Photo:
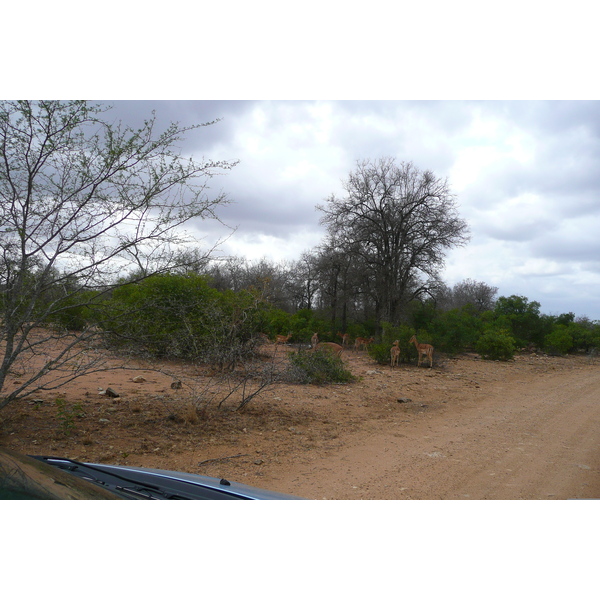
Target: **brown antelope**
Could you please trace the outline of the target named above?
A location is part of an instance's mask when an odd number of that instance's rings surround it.
[[[311,341],[311,347],[316,347],[319,342],[318,333],[319,332],[315,332],[312,336]]]
[[[337,335],[338,336],[342,339],[342,346],[344,347],[349,345],[349,334],[347,333],[342,334],[341,332],[338,332]]]
[[[357,337],[355,341],[355,345],[354,346],[355,350],[360,350],[361,346],[362,347],[366,350],[370,344],[374,341],[373,337],[369,338],[369,339],[361,337]]]
[[[281,344],[285,344],[291,339],[292,335],[290,332],[287,336],[282,335],[278,335],[277,334],[275,343],[276,345]]]
[[[400,354],[399,341],[400,340],[395,340],[392,347],[390,350],[391,360],[391,368],[394,368],[394,366],[398,366],[398,362]]]
[[[433,345],[427,344],[419,344],[415,334],[409,339],[409,344],[414,342],[418,355],[418,366],[420,366],[422,357],[424,356],[428,358],[430,363],[430,369],[432,366],[432,361],[434,349]]]
[[[316,345],[313,349],[315,350],[324,351],[330,352],[339,357],[340,357],[343,351],[343,347],[336,343],[330,342],[321,342]]]

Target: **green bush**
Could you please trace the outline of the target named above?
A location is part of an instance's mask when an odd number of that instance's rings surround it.
[[[490,330],[483,334],[477,342],[476,347],[477,352],[485,359],[506,361],[514,358],[515,348],[515,341],[506,331],[500,330]]]
[[[391,347],[391,346],[395,340],[399,340],[401,347],[407,345],[410,338],[415,332],[415,330],[407,325],[393,325],[387,322],[381,322],[381,343],[387,346]]]
[[[87,292],[84,291],[74,294],[57,302],[47,318],[47,323],[64,328],[71,331],[83,331],[94,319],[94,309],[90,305],[94,300],[97,294],[93,292]]]
[[[552,353],[565,354],[572,350],[574,346],[573,338],[570,334],[567,327],[564,325],[558,325],[553,331],[544,338],[544,346],[548,351]]]
[[[439,350],[448,354],[453,355],[473,347],[481,334],[482,324],[480,319],[473,311],[469,304],[464,307],[450,310],[444,313],[440,313],[431,323],[431,331],[433,339],[432,344]]]
[[[111,333],[115,342],[162,357],[196,359],[222,366],[234,364],[253,350],[258,334],[266,325],[266,305],[255,292],[244,290],[237,292],[226,290],[221,292],[211,287],[205,277],[194,275],[163,275],[149,278],[139,283],[127,285],[115,291],[107,306],[107,317],[101,324],[104,329]]]
[[[513,295],[509,297],[500,297],[497,301],[494,310],[494,314],[496,318],[496,328],[502,329],[507,328],[514,339],[519,348],[532,344],[539,346],[543,345],[543,339],[547,332],[543,317],[540,313],[540,303],[535,301],[529,302],[528,297]]]
[[[271,307],[267,312],[266,317],[267,321],[262,331],[272,340],[275,340],[277,334],[286,335],[292,331],[292,315],[281,309]]]
[[[289,355],[290,363],[289,379],[302,383],[322,384],[327,383],[346,383],[354,380],[355,378],[350,371],[346,369],[341,358],[326,351],[301,351]]]
[[[380,344],[371,344],[368,348],[368,355],[373,359],[379,364],[383,365],[390,364],[390,354],[391,344],[378,343]]]
[[[567,330],[573,341],[573,346],[571,350],[578,350],[589,351],[590,348],[598,345],[597,334],[596,336],[596,340],[594,340],[594,334],[593,327],[589,324],[584,325],[583,323],[572,323],[567,326]],[[597,332],[598,334],[598,327],[596,327]]]

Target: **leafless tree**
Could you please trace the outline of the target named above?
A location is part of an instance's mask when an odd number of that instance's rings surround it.
[[[345,332],[350,314],[359,294],[356,282],[351,282],[351,262],[348,256],[333,245],[325,243],[318,250],[317,264],[320,307],[329,318],[333,327],[339,327]]]
[[[468,239],[468,226],[458,215],[455,198],[451,192],[447,181],[436,177],[431,171],[420,171],[411,163],[396,164],[393,158],[382,158],[375,161],[360,161],[344,183],[346,194],[342,199],[333,195],[327,199],[326,205],[317,207],[324,213],[321,222],[327,226],[330,242],[350,257],[368,280],[378,319],[394,322],[403,303],[410,299],[407,295],[411,289],[420,289],[416,284],[429,278],[436,279],[444,261],[446,251],[455,246],[464,244]]]
[[[106,121],[105,110],[82,101],[8,101],[0,103],[0,286],[1,290],[0,359],[0,392],[5,390],[8,374],[19,359],[54,348],[43,367],[20,378],[19,383],[0,400],[0,408],[41,388],[49,389],[100,366],[79,343],[97,333],[90,326],[76,333],[45,329],[40,335],[39,326],[56,321],[63,312],[94,303],[125,279],[141,278],[180,267],[191,255],[181,250],[193,241],[180,227],[192,219],[219,219],[216,210],[229,200],[222,192],[211,193],[208,183],[212,177],[233,167],[235,162],[196,161],[181,155],[177,144],[187,132],[213,123],[184,127],[173,123],[161,133],[155,131],[154,115],[139,130]]]
[[[470,304],[479,311],[493,310],[495,303],[495,297],[498,292],[498,288],[487,284],[483,282],[478,282],[471,279],[466,279],[452,286],[452,308],[458,308]]]
[[[289,274],[290,280],[290,288],[295,306],[295,310],[303,309],[307,309],[311,310],[315,308],[315,301],[318,291],[318,274],[317,257],[315,253],[306,251],[301,254],[299,260],[293,262],[290,266]]]

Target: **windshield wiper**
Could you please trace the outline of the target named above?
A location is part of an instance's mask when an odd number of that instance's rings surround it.
[[[126,497],[133,497],[139,499],[190,499],[184,496],[170,492],[166,488],[146,483],[142,483],[138,480],[106,471],[101,468],[93,466],[70,459],[60,457],[42,456],[34,456],[32,457],[71,473],[83,479],[100,486],[110,489],[110,490]],[[99,478],[96,474],[102,475],[104,478]],[[115,479],[120,482],[110,482]]]

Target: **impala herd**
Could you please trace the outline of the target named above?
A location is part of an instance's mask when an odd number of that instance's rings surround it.
[[[318,331],[311,336],[311,350],[323,350],[331,352],[340,357],[343,351],[350,346],[350,337],[348,333],[337,332],[337,336],[341,338],[341,345],[333,342],[319,342]],[[415,334],[410,339],[408,343],[414,345],[416,349],[418,357],[418,367],[420,367],[423,357],[427,358],[431,369],[433,362],[433,357],[434,347],[429,344],[419,343]],[[391,368],[397,367],[401,353],[399,340],[395,340],[390,350],[390,364]],[[356,337],[353,348],[358,351],[362,349],[367,350],[369,345],[375,341],[373,337],[368,338],[360,337]],[[292,335],[290,332],[287,336],[281,335],[276,336],[275,345],[285,344],[291,339]]]

